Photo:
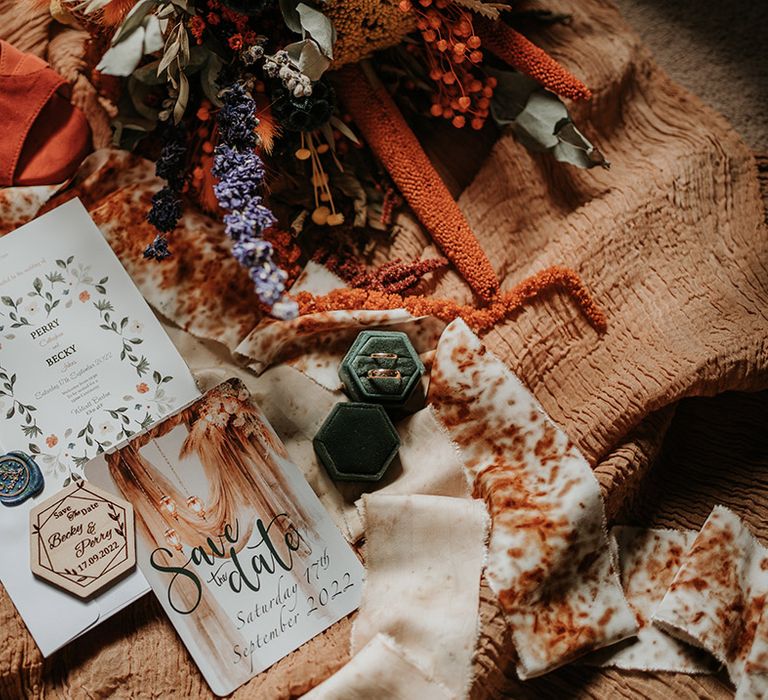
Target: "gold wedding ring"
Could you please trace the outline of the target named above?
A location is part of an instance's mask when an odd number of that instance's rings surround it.
[[[370,379],[396,379],[398,380],[402,378],[399,370],[387,369],[372,369],[368,371],[367,376]]]
[[[398,355],[394,353],[382,352],[376,352],[369,355],[370,358],[375,360],[386,359],[397,359]]]

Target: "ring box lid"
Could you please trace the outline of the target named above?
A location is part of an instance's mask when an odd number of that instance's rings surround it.
[[[399,451],[400,444],[399,436],[391,420],[381,405],[349,402],[336,404],[313,440],[313,448],[333,479],[345,481],[379,481]]]

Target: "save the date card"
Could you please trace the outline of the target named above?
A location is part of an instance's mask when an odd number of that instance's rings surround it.
[[[245,386],[235,379],[218,386],[192,405],[154,427],[114,453],[100,456],[85,468],[88,480],[134,504],[138,564],[214,693],[226,695],[357,608],[362,594],[363,568],[261,412],[252,402]]]

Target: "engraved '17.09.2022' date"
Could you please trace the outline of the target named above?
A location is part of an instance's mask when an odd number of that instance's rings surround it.
[[[120,542],[112,542],[96,553],[89,556],[87,560],[79,563],[77,567],[78,571],[82,571],[93,565],[95,563],[117,550],[120,546]]]

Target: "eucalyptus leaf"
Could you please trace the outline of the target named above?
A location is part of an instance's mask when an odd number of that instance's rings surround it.
[[[365,227],[368,219],[368,199],[365,189],[355,174],[346,170],[346,172],[333,176],[333,185],[339,189],[344,195],[352,200],[355,214],[353,222],[353,227],[360,228]]]
[[[159,18],[164,19],[175,15],[177,11],[174,5],[169,3],[160,7],[156,14]]]
[[[128,80],[127,86],[129,95],[133,106],[137,113],[143,117],[153,122],[157,122],[158,110],[148,105],[145,98],[152,92],[152,86],[139,80],[133,74]]]
[[[302,33],[301,19],[297,7],[299,3],[298,0],[279,0],[279,6],[285,23],[291,31],[298,33]]]
[[[330,119],[331,125],[344,135],[347,138],[357,145],[361,144],[358,139],[354,133],[347,125],[344,121],[333,115]]]
[[[541,87],[536,81],[520,73],[509,71],[501,71],[489,68],[488,73],[497,79],[497,83],[491,107],[494,120],[500,125],[512,124],[525,108],[531,94]]]
[[[514,121],[514,127],[516,131],[522,131],[529,138],[546,150],[553,148],[558,144],[559,140],[556,134],[556,127],[563,119],[568,120],[568,112],[564,105],[553,94],[540,90],[531,94],[525,107]]]
[[[180,55],[182,65],[186,65],[189,63],[190,55],[189,35],[184,24],[180,22],[179,26]]]
[[[218,60],[220,65],[221,62],[218,56],[210,51],[204,46],[195,46],[191,48],[189,60],[186,65],[185,70],[188,76],[204,69],[211,57]]]
[[[301,72],[314,82],[320,79],[325,71],[330,67],[331,61],[322,51],[316,42],[312,38],[307,38],[295,43],[287,45],[285,49],[291,59]]]
[[[537,152],[547,152],[557,160],[582,168],[589,168],[599,165],[609,168],[609,163],[574,125],[566,107],[557,96],[541,87],[533,80],[516,72],[489,70],[498,82],[491,106],[491,112],[495,121],[501,126],[510,125],[519,141],[528,149]]]
[[[155,15],[151,15],[145,18],[144,25],[144,48],[145,54],[152,54],[161,50],[164,45],[164,39],[163,34],[168,20],[160,20]]]
[[[332,21],[321,12],[304,3],[300,3],[296,8],[300,18],[300,21],[303,32],[308,35],[317,42],[323,54],[331,60],[333,57],[333,45],[336,39],[336,33]]]
[[[217,79],[223,65],[222,59],[215,54],[211,53],[203,66],[200,79],[203,91],[207,98],[217,107],[221,107],[222,103],[218,95],[219,91],[219,87],[217,83]]]
[[[306,209],[302,209],[298,214],[292,221],[290,225],[290,229],[292,233],[296,236],[302,233],[306,220],[310,212]]]
[[[330,121],[325,122],[321,125],[320,129],[326,142],[329,146],[332,152],[335,156],[336,149],[335,140],[333,132],[333,128],[331,122],[332,116]],[[343,168],[341,170],[343,173]]]
[[[97,70],[107,75],[118,76],[129,76],[138,66],[144,54],[144,34],[143,30],[133,32],[119,43],[109,48],[106,52],[97,66]]]
[[[173,114],[174,122],[178,124],[182,119],[186,110],[189,94],[189,85],[188,80],[184,72],[180,70],[179,75],[179,94],[174,107]]]
[[[158,67],[161,61],[158,59],[142,66],[133,71],[131,78],[150,86],[163,84],[166,81],[158,75]]]
[[[165,46],[164,54],[157,67],[157,74],[160,75],[176,60],[179,54],[181,47],[180,41],[178,37],[177,25],[171,32],[168,37]]]
[[[74,10],[81,12],[86,15],[96,12],[102,9],[112,1],[110,0],[84,0],[84,1],[74,6]]]
[[[127,14],[122,24],[114,36],[111,43],[114,46],[125,40],[135,32],[138,28],[143,26],[143,22],[147,14],[152,10],[156,3],[155,0],[139,0]]]
[[[151,129],[146,129],[141,126],[135,125],[127,121],[113,120],[113,134],[112,143],[117,147],[126,150],[133,150],[146,136]]]
[[[590,168],[598,165],[607,168],[611,166],[601,152],[596,148],[583,136],[570,120],[560,128],[557,133],[560,142],[553,150],[553,155],[558,161],[567,162],[583,168]]]

